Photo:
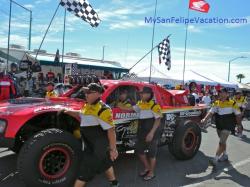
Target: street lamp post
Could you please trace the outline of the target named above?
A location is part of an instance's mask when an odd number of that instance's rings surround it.
[[[248,57],[241,56],[239,57],[237,57],[233,59],[229,60],[228,73],[228,83],[230,80],[230,76],[231,66],[231,62],[232,62],[238,59],[242,58],[246,58]]]

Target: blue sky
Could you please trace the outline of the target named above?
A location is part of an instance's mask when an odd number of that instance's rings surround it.
[[[87,57],[101,59],[102,55],[102,46],[105,45],[105,59],[119,61],[124,67],[130,67],[151,48],[152,24],[146,24],[144,21],[145,16],[149,17],[153,16],[155,0],[150,0],[146,1],[140,0],[131,1],[119,0],[88,0],[98,13],[102,21],[98,28],[93,28],[70,13],[67,13],[66,52],[75,52],[80,53],[83,57]],[[202,73],[212,73],[224,79],[227,79],[228,67],[228,61],[239,56],[245,56],[249,58],[245,59],[239,59],[233,62],[231,68],[231,80],[236,81],[236,74],[243,73],[246,77],[242,82],[250,82],[250,4],[250,0],[222,0],[218,1],[212,0],[206,0],[210,5],[210,12],[206,14],[194,11],[190,11],[190,18],[194,17],[211,18],[215,17],[224,18],[245,18],[249,22],[245,24],[189,24],[187,50],[186,68]],[[155,44],[159,43],[166,35],[171,34],[172,69],[168,72],[166,67],[158,64],[157,51],[154,51],[153,60],[153,74],[160,75],[164,74],[175,77],[182,77],[185,34],[186,25],[182,24],[156,24],[155,35]],[[59,1],[60,0],[15,0],[19,3],[33,10],[32,40],[32,49],[38,48],[40,42],[47,26]],[[14,4],[11,32],[11,43],[21,44],[27,47],[28,41],[29,14]],[[58,47],[61,52],[62,44],[63,16],[64,10],[61,6],[42,48],[54,54]],[[188,8],[188,0],[158,0],[157,15],[165,18],[174,17],[187,17]],[[1,26],[0,35],[0,47],[7,47],[8,12],[9,10],[8,4],[9,0],[0,0],[0,22]],[[137,73],[148,75],[150,56],[133,69]]]

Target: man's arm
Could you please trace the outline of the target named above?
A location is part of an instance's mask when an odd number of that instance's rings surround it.
[[[79,118],[80,112],[79,110],[65,110],[63,111],[64,113],[76,118]]]
[[[109,143],[110,158],[112,161],[116,160],[116,159],[118,156],[118,154],[116,146],[116,136],[115,129],[114,127],[109,129],[108,128],[107,132]]]
[[[210,110],[205,117],[201,120],[201,123],[205,123],[207,120],[213,116],[213,114]]]
[[[161,117],[156,119],[155,120],[154,124],[151,130],[146,137],[146,142],[151,142],[152,141],[155,134],[155,133],[159,127],[161,122]]]

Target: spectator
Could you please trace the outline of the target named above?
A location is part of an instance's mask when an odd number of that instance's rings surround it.
[[[212,105],[211,104],[211,99],[208,92],[206,91],[204,96],[202,98],[202,103],[206,104],[208,106]]]

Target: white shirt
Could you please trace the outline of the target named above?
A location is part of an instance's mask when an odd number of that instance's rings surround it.
[[[195,97],[195,102],[196,104],[200,102],[196,102],[200,99],[199,98],[198,94],[194,93],[191,94]]]
[[[203,96],[202,100],[204,104],[209,105],[207,106],[211,105],[211,100],[210,96]]]

